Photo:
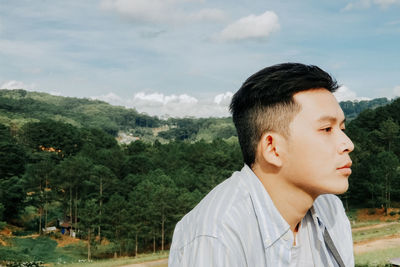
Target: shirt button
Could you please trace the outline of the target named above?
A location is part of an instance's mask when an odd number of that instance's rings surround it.
[[[283,235],[283,239],[286,241],[288,241],[291,237],[290,231],[287,232]]]

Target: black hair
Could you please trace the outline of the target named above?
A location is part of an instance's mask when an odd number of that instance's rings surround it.
[[[306,65],[299,63],[284,63],[264,68],[248,78],[234,95],[230,105],[230,110],[232,114],[243,156],[245,163],[251,167],[255,160],[257,146],[263,133],[267,131],[275,131],[281,133],[286,137],[290,134],[288,128],[290,122],[294,116],[300,109],[299,105],[293,100],[293,95],[298,92],[312,89],[323,88],[333,93],[339,88],[338,84],[329,74],[318,67],[313,65]]]

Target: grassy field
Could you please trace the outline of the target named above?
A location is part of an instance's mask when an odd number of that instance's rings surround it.
[[[156,260],[166,258],[168,257],[168,251],[160,252],[153,254],[141,254],[136,257],[123,257],[115,259],[97,260],[90,263],[86,262],[87,256],[87,252],[86,243],[78,239],[74,239],[74,242],[61,247],[56,245],[66,240],[60,239],[52,239],[46,236],[40,237],[35,236],[7,237],[2,236],[1,240],[8,245],[6,246],[0,245],[0,260],[18,262],[27,262],[29,261],[42,262],[46,263],[46,266],[66,266],[70,267],[77,266],[119,266]],[[109,250],[109,246],[98,246],[96,250]]]
[[[356,267],[379,266],[390,266],[389,263],[389,259],[396,258],[400,257],[400,243],[398,248],[390,248],[386,249],[378,250],[372,252],[356,255],[355,259]]]
[[[361,211],[351,214],[350,219],[352,221],[354,247],[356,247],[362,244],[367,244],[373,248],[369,251],[355,254],[355,261],[356,267],[391,266],[388,261],[391,259],[400,257],[400,243],[396,246],[385,247],[385,245],[379,245],[376,249],[372,247],[372,240],[373,241],[385,239],[389,239],[400,236],[400,226],[398,216],[385,216],[380,212],[371,212],[370,210],[366,210],[360,215]]]
[[[356,242],[364,241],[369,240],[386,237],[398,234],[400,233],[400,224],[392,224],[394,225],[390,225],[380,228],[372,229],[368,229],[360,231],[353,232],[353,241]]]
[[[165,253],[145,254],[140,255],[136,258],[128,257],[115,259],[101,260],[89,262],[72,263],[68,264],[64,264],[61,266],[70,267],[83,267],[87,266],[106,267],[113,267],[122,266],[130,264],[141,263],[151,261],[155,261],[155,260],[168,258],[168,251],[163,252]],[[167,265],[159,265],[161,266],[156,266],[159,267],[167,267]],[[57,266],[59,265],[55,265],[53,266]]]

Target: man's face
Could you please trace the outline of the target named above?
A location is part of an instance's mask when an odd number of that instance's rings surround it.
[[[354,148],[354,145],[343,131],[345,127],[344,122],[344,114],[333,94],[325,89],[315,89],[296,93],[293,97],[295,102],[301,105],[301,111],[294,118],[290,124],[290,135],[288,139],[288,146],[284,158],[282,173],[289,183],[315,197],[321,194],[329,193],[338,194],[344,193],[348,188],[348,178],[351,172],[349,165],[351,165],[349,154]]]

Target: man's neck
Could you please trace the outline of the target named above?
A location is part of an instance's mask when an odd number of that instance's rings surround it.
[[[290,226],[291,231],[295,233],[296,226],[300,223],[302,219],[306,214],[313,204],[315,197],[310,196],[308,193],[298,189],[295,185],[287,183],[286,179],[282,179],[275,173],[269,173],[262,171],[262,169],[255,166],[252,169],[263,185],[267,191],[275,206],[285,220]]]

